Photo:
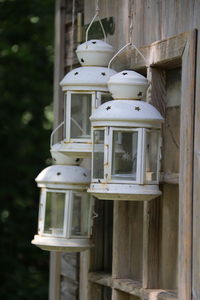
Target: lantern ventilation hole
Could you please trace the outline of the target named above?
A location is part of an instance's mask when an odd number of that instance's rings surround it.
[[[78,75],[78,72],[75,72],[74,75]]]
[[[93,41],[92,44],[96,44],[96,41]]]
[[[80,158],[76,158],[76,162],[79,162],[80,160]]]
[[[138,96],[142,96],[142,92],[141,91],[136,95]]]
[[[125,75],[129,74],[126,72],[121,73],[124,75]]]
[[[104,76],[107,74],[104,72],[102,72],[101,75]]]
[[[101,183],[101,181],[102,180],[98,179],[98,183]]]
[[[139,106],[135,106],[135,110],[138,111],[142,110],[141,109]]]
[[[85,63],[84,62],[84,59],[82,58],[81,57],[81,62]]]
[[[110,110],[111,108],[111,106],[107,106],[106,109],[106,110]]]
[[[57,176],[60,176],[62,174],[59,172],[57,172]]]

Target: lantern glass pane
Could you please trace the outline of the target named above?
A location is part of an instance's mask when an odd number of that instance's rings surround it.
[[[39,213],[38,218],[38,233],[40,234],[42,230],[42,225],[43,219],[42,217],[43,213],[43,209],[42,196],[42,192],[40,195]]]
[[[91,127],[89,118],[91,114],[91,110],[92,94],[77,94],[73,93],[75,94],[71,94],[71,132],[70,134],[71,138],[87,139],[90,138],[91,131]]]
[[[136,179],[137,163],[137,159],[138,137],[138,132],[113,131],[112,165],[112,179],[117,180],[128,180],[135,181]]]
[[[86,193],[77,192],[73,192],[72,195],[72,219],[71,236],[88,236],[89,234],[89,227],[90,221],[89,223],[90,211],[90,196]]]
[[[94,130],[94,134],[93,153],[93,178],[98,179],[103,179],[104,177],[104,130],[96,130],[95,132]]]
[[[112,100],[112,98],[111,94],[107,93],[108,94],[104,93],[106,94],[101,94],[101,104],[103,104],[104,103]]]
[[[44,224],[44,233],[46,234],[50,234],[54,236],[62,236],[64,233],[64,220],[65,200],[65,193],[53,192],[47,192],[46,195],[45,219]]]
[[[145,180],[146,182],[157,181],[158,177],[157,179],[158,158],[158,150],[159,136],[159,132],[153,131],[146,131],[146,152],[145,150],[146,155],[145,172]]]

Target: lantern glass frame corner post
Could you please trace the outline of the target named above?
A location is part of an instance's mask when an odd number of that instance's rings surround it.
[[[92,166],[92,181],[88,191],[99,199],[112,200],[128,200],[139,201],[150,200],[160,195],[161,193],[158,186],[159,182],[159,177],[161,153],[161,125],[164,120],[156,108],[144,101],[140,101],[138,94],[143,94],[147,85],[147,79],[133,71],[124,71],[119,74],[112,76],[109,82],[111,86],[110,90],[112,91],[112,79],[116,84],[116,76],[118,81],[121,75],[120,81],[121,87],[118,91],[119,86],[114,86],[115,100],[103,104],[91,116],[93,139]],[[125,90],[126,82],[123,72],[129,75],[128,81],[129,87]],[[131,87],[130,83],[131,75],[133,83],[137,83]],[[131,95],[138,100],[129,99]],[[138,85],[137,79],[143,81]],[[143,91],[143,93],[139,93],[138,89]],[[125,96],[122,101],[122,94]]]
[[[92,245],[90,240],[92,223],[92,213],[93,201],[89,194],[86,191],[90,178],[88,170],[84,168],[76,166],[72,166],[54,165],[43,170],[36,179],[39,187],[41,187],[39,212],[38,221],[38,235],[35,236],[32,243],[45,250],[54,251],[79,252],[90,248]]]

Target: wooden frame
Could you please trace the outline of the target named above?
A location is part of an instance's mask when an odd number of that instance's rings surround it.
[[[117,201],[114,204],[114,222],[113,245],[113,258],[112,275],[99,272],[89,272],[89,283],[96,284],[112,288],[112,300],[116,300],[127,299],[117,295],[117,291],[122,291],[127,294],[135,296],[136,298],[130,296],[130,299],[167,299],[192,300],[192,217],[193,195],[193,164],[194,142],[193,137],[194,133],[195,73],[196,37],[196,30],[192,30],[160,41],[155,42],[139,49],[147,60],[148,65],[147,72],[147,76],[151,83],[147,96],[147,100],[155,106],[164,116],[166,104],[163,95],[165,88],[165,81],[163,78],[163,70],[173,69],[177,67],[182,67],[181,93],[180,129],[180,166],[179,173],[171,173],[163,174],[162,182],[169,184],[179,184],[178,254],[178,292],[174,291],[156,289],[159,264],[158,242],[159,212],[159,203],[160,199],[156,199],[149,202],[145,202],[143,206],[143,219],[141,222],[142,237],[137,241],[142,244],[142,265],[138,266],[142,269],[140,281],[127,279],[131,270],[129,270],[128,251],[127,245],[122,243],[120,236],[126,236],[128,227],[125,204]],[[142,58],[132,49],[129,53],[131,57],[131,65],[124,67],[136,70],[145,70],[146,64]],[[93,262],[91,263],[90,270],[95,270]],[[137,218],[136,212],[131,218]],[[94,295],[88,299],[94,299]],[[95,299],[102,299],[97,297]]]

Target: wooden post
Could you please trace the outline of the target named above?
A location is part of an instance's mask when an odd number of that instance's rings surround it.
[[[52,252],[50,254],[50,267],[49,286],[49,300],[59,300],[60,298],[60,282],[61,264],[61,255],[60,253]]]
[[[195,69],[196,47],[196,31],[192,31],[189,35],[186,46],[183,53],[182,62],[182,89],[181,112],[180,148],[180,183],[179,190],[180,194],[179,199],[179,242],[178,267],[179,271],[178,278],[178,295],[180,300],[190,300],[192,296],[191,288],[192,282],[191,283],[192,269],[192,215],[193,193],[193,138],[194,116],[194,103],[195,81]]]
[[[55,36],[54,47],[55,51],[54,68],[54,96],[53,94],[54,102],[54,128],[57,127],[60,122],[62,106],[61,105],[61,91],[59,86],[59,82],[62,77],[64,73],[64,66],[63,68],[64,60],[64,33],[65,11],[65,0],[55,0]],[[60,300],[60,283],[61,261],[61,255],[56,252],[50,252],[50,271],[49,294],[49,300]]]

